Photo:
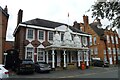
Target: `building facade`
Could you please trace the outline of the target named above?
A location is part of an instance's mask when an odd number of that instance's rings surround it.
[[[21,59],[25,59],[29,58],[33,60],[35,62],[45,62],[50,63],[53,69],[57,67],[61,67],[65,68],[70,67],[68,66],[72,64],[76,67],[80,67],[82,62],[83,62],[87,65],[85,66],[89,66],[90,57],[89,50],[89,41],[88,43],[89,37],[90,35],[72,27],[73,26],[69,26],[66,24],[60,23],[37,18],[25,22],[17,21],[20,22],[16,28],[14,32],[15,42],[15,48],[19,50],[19,58]],[[21,14],[21,10],[19,13]]]
[[[4,56],[5,46],[4,47],[6,39],[6,34],[8,21],[9,15],[8,16],[7,5],[3,10],[1,6],[0,5],[0,63],[1,65],[4,61],[2,60],[4,60]]]
[[[84,14],[83,19],[84,23],[79,23],[75,22],[74,25],[74,27],[78,28],[87,33],[91,34],[90,41],[90,49],[91,57],[94,58],[99,58],[104,61],[105,60],[106,60],[111,64],[117,64],[118,59],[118,55],[120,55],[120,46],[119,37],[116,31],[112,31],[112,29],[108,30],[107,28],[105,29],[102,28],[102,23],[101,25],[100,19],[98,19],[96,18],[93,23],[89,24],[88,16],[85,16]]]

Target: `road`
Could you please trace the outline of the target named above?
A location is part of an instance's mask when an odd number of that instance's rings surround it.
[[[49,73],[38,73],[30,74],[22,75],[18,75],[14,74],[9,77],[12,78],[52,78],[50,79],[55,78],[59,79],[68,78],[118,78],[118,67],[103,68],[101,67],[93,67],[95,68],[91,68],[84,70],[77,69],[69,70],[54,71],[52,71]]]

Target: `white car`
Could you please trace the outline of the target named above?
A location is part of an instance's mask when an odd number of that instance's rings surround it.
[[[1,64],[0,65],[0,79],[7,78],[9,77],[9,71],[3,67],[5,66]]]

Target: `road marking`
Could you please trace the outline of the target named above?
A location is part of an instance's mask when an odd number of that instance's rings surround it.
[[[80,76],[86,76],[98,74],[99,73],[90,73],[88,74],[82,74],[78,75],[70,76],[58,77],[61,78],[72,78]],[[106,73],[115,71],[119,71],[117,70],[111,70],[113,71],[101,72],[102,73]]]

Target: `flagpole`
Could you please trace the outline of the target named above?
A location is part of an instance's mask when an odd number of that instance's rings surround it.
[[[69,11],[68,13],[68,28],[69,26]]]

